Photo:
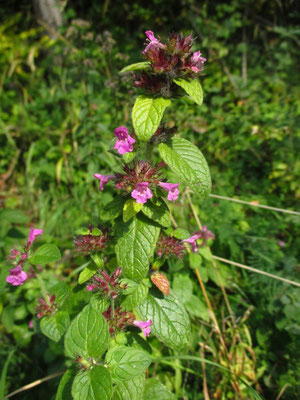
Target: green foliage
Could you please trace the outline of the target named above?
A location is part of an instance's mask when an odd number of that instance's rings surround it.
[[[198,80],[195,79],[190,81],[186,80],[179,78],[181,79],[175,79],[174,82],[179,86],[184,89],[184,90],[195,103],[199,105],[202,105],[203,101],[203,93],[202,88]]]
[[[110,400],[112,395],[112,383],[110,374],[108,370],[102,366],[95,366],[92,370],[84,371],[80,371],[76,376],[73,382],[72,387],[72,395],[74,400]]]

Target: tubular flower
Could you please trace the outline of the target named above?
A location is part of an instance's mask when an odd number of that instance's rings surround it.
[[[26,279],[27,279],[27,274],[22,270],[22,266],[20,263],[18,266],[14,268],[9,270],[10,274],[6,277],[6,281],[14,286],[18,286],[23,285]]]
[[[150,50],[160,48],[164,48],[165,46],[165,45],[161,43],[158,39],[156,39],[152,31],[149,30],[145,32],[145,34],[147,37],[147,45],[144,51],[143,50],[143,54],[145,54]]]
[[[197,252],[198,250],[197,244],[196,241],[197,240],[201,237],[200,233],[197,233],[193,235],[189,238],[182,241],[184,242],[188,242],[187,243],[191,244],[192,250],[192,252]]]
[[[215,236],[212,232],[207,229],[207,226],[204,226],[201,231],[195,232],[190,238],[183,240],[183,242],[187,242],[191,244],[192,250],[193,252],[197,252],[198,250],[196,240],[201,239],[202,239],[202,242],[200,246],[203,247],[207,245],[207,240],[211,239],[209,238],[214,238]]]
[[[42,229],[37,229],[31,228],[30,231],[27,243],[28,248],[29,246],[30,248],[37,236],[42,235],[43,231]]]
[[[132,190],[131,196],[135,199],[137,203],[139,203],[143,204],[147,202],[147,200],[154,196],[153,195],[152,191],[149,188],[149,182],[139,182],[141,183],[137,183],[137,185],[133,191]]]
[[[180,184],[180,183],[175,184],[162,182],[159,182],[159,186],[163,188],[164,190],[168,191],[168,197],[167,197],[169,201],[173,201],[173,202],[178,198],[179,192],[178,188]]]
[[[123,154],[134,151],[133,150],[133,143],[135,143],[135,140],[128,134],[128,130],[125,126],[121,126],[117,128],[116,128],[114,132],[117,137],[117,140],[115,144],[114,149],[118,150],[119,154]]]
[[[184,63],[183,68],[183,69],[187,69],[193,72],[194,73],[198,73],[202,71],[204,67],[203,65],[207,58],[201,57],[201,52],[199,51],[196,52],[194,52],[191,58]]]
[[[108,175],[94,174],[94,177],[100,180],[100,185],[99,189],[101,192],[104,188],[104,185],[111,180],[115,179],[115,175]]]
[[[134,321],[133,324],[141,329],[142,329],[143,333],[145,337],[148,337],[151,331],[152,320],[150,319],[146,321]]]

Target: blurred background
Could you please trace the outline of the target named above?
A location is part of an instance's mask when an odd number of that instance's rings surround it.
[[[136,95],[131,79],[118,73],[124,66],[142,60],[146,29],[165,40],[170,32],[194,33],[194,51],[199,49],[207,60],[201,80],[204,92],[204,104],[200,107],[182,101],[173,102],[164,119],[178,125],[180,134],[199,146],[210,166],[213,184],[212,193],[296,211],[300,195],[299,135],[300,131],[300,10],[296,0],[237,0],[221,1],[172,0],[132,1],[34,0],[2,0],[0,6],[0,300],[1,321],[0,342],[0,371],[6,363],[8,370],[5,379],[6,394],[25,384],[65,368],[62,343],[56,344],[42,336],[35,321],[33,330],[27,324],[32,321],[39,290],[34,278],[18,289],[6,286],[5,279],[9,266],[6,257],[11,247],[24,244],[31,224],[45,231],[40,242],[57,243],[64,257],[59,264],[47,266],[43,273],[50,286],[64,277],[72,282],[72,272],[84,264],[84,258],[73,255],[73,236],[77,228],[99,220],[99,210],[114,196],[109,187],[100,195],[93,173],[109,174],[119,164],[108,150],[114,129],[121,124],[131,128],[130,114]],[[238,344],[232,349],[234,370],[267,399],[300,399],[300,305],[298,288],[218,262],[223,284],[217,279],[212,264],[204,258],[187,259],[184,266],[170,261],[168,271],[175,292],[190,286],[191,296],[198,297],[189,309],[193,322],[194,340],[190,353],[200,356],[201,342],[210,348],[204,356],[217,361],[219,343],[210,336],[208,313],[192,267],[197,263],[228,344],[238,332]],[[192,196],[193,207],[201,221],[217,236],[211,248],[215,255],[300,282],[300,267],[296,257],[299,246],[299,216],[271,211],[212,198],[200,203]],[[198,371],[200,377],[164,365],[152,372],[182,399],[203,399],[203,372],[211,399],[239,398],[225,376],[208,366],[206,371],[191,362],[188,366]],[[16,399],[52,399],[59,380],[54,379],[30,391],[15,395]],[[171,210],[180,224],[192,231],[197,229],[195,218],[184,198]],[[223,290],[225,286],[235,319],[234,330],[229,325]],[[153,346],[162,352],[161,345],[153,340]]]

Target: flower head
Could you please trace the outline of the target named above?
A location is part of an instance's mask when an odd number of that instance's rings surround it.
[[[163,234],[159,237],[156,247],[156,252],[159,258],[160,257],[164,257],[168,258],[173,255],[180,259],[182,259],[183,256],[185,251],[185,247],[182,243],[182,241],[172,236],[167,236]]]
[[[43,231],[42,229],[37,229],[31,228],[30,231],[27,243],[28,248],[29,246],[30,248],[37,236],[42,235]]]
[[[41,297],[38,301],[39,304],[37,305],[36,310],[38,312],[37,317],[40,318],[41,318],[46,315],[47,316],[54,314],[57,310],[57,305],[55,301],[56,297],[53,293],[52,297],[49,293],[47,293],[47,297],[48,301]]]
[[[116,128],[114,132],[118,139],[117,140],[115,144],[114,149],[117,149],[120,154],[124,154],[133,151],[133,143],[135,143],[135,140],[128,134],[128,130],[125,126],[121,126],[117,128]]]
[[[134,321],[133,324],[141,329],[142,329],[143,333],[145,337],[148,337],[151,331],[152,320],[150,319],[146,321]]]
[[[146,41],[148,42],[146,47],[144,51],[143,50],[143,54],[145,54],[150,50],[160,48],[164,48],[165,46],[165,45],[161,43],[158,39],[156,39],[152,31],[149,30],[145,32],[145,34],[147,37]]]
[[[138,182],[134,190],[132,191],[131,196],[135,199],[137,203],[139,203],[143,204],[147,202],[147,200],[154,196],[153,195],[152,191],[149,188],[149,182]]]
[[[187,239],[183,240],[183,242],[187,242],[187,243],[191,244],[192,250],[192,252],[197,252],[198,250],[197,244],[196,241],[197,240],[201,237],[200,233],[197,233],[193,235]]]
[[[173,201],[173,202],[178,198],[179,192],[178,188],[180,184],[180,183],[175,184],[162,182],[159,182],[159,186],[163,188],[164,190],[168,191],[168,197],[167,197],[169,201]]]
[[[207,229],[207,226],[203,226],[202,230],[194,233],[190,238],[183,240],[183,242],[186,242],[191,244],[192,250],[193,252],[197,252],[198,250],[196,240],[201,239],[202,239],[201,247],[203,247],[207,245],[207,240],[211,239],[209,238],[214,238],[215,236],[212,232]]]
[[[23,285],[23,284],[27,278],[27,274],[22,270],[22,266],[20,265],[18,265],[18,266],[14,268],[9,270],[10,274],[6,277],[6,281],[14,286],[18,286]]]
[[[100,185],[99,189],[101,192],[104,188],[104,185],[111,180],[113,180],[115,177],[115,175],[108,175],[94,174],[94,177],[100,180]]]
[[[199,51],[196,52],[194,52],[191,57],[186,60],[183,66],[183,69],[187,69],[196,74],[197,73],[201,72],[203,69],[204,68],[203,65],[207,58],[201,57],[201,52]]]

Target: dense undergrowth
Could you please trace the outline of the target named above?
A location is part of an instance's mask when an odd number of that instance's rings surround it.
[[[64,255],[60,263],[49,265],[42,271],[49,288],[65,276],[72,282],[75,274],[86,262],[84,257],[73,255],[73,235],[77,228],[99,221],[99,209],[114,197],[109,188],[99,197],[93,177],[99,170],[108,173],[119,165],[108,149],[113,131],[118,125],[131,124],[132,78],[117,73],[127,64],[139,61],[140,57],[136,50],[144,42],[144,30],[151,29],[165,38],[170,31],[193,32],[207,61],[201,80],[205,101],[200,108],[181,100],[171,105],[166,113],[169,125],[179,125],[187,138],[201,148],[210,166],[213,184],[213,193],[288,209],[296,209],[300,194],[299,181],[299,128],[300,124],[299,79],[299,50],[300,32],[296,22],[299,16],[292,2],[243,1],[217,2],[181,1],[165,2],[105,2],[107,9],[92,1],[89,8],[81,1],[68,2],[64,10],[65,22],[58,37],[54,39],[47,36],[35,20],[33,10],[26,4],[15,4],[15,8],[1,6],[0,44],[0,234],[1,280],[5,281],[8,265],[5,257],[13,246],[26,237],[30,225],[35,224],[44,229],[43,241],[56,243]],[[206,358],[229,368],[262,393],[265,399],[275,399],[282,389],[282,399],[298,399],[300,394],[300,314],[299,289],[275,280],[214,261],[204,251],[184,257],[184,266],[171,260],[165,271],[176,294],[183,300],[192,320],[194,340],[187,354]],[[300,277],[297,259],[299,216],[284,214],[220,200],[211,197],[202,202],[187,192],[172,208],[173,217],[181,226],[191,231],[197,229],[197,216],[216,236],[211,248],[213,254],[297,281]],[[6,394],[29,382],[65,368],[62,345],[49,342],[41,335],[36,319],[32,330],[27,324],[34,318],[39,289],[35,280],[30,280],[26,287],[1,289],[1,368],[10,352],[14,351],[8,368]],[[158,378],[181,399],[202,399],[205,384],[212,399],[248,398],[244,387],[236,392],[229,376],[214,367],[193,361],[166,360],[150,368],[149,375]],[[220,356],[221,343],[210,317],[205,299],[207,292],[229,353],[229,360]],[[58,384],[56,379],[18,397],[24,399],[49,397]],[[174,355],[153,337],[149,342],[158,358]],[[201,290],[195,270],[200,272],[206,291]]]

